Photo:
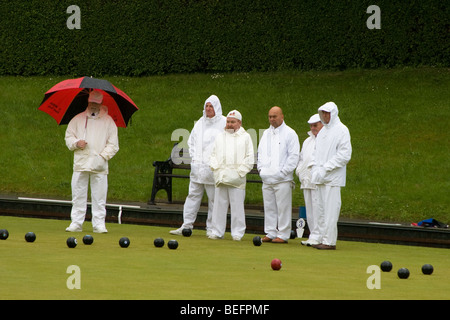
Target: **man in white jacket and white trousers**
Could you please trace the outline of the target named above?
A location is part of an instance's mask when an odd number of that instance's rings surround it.
[[[315,205],[317,201],[316,189],[317,189],[316,185],[311,182],[311,168],[309,165],[315,150],[315,144],[317,135],[323,127],[319,114],[312,115],[308,121],[311,130],[308,133],[309,137],[303,142],[300,153],[299,162],[296,171],[296,173],[299,178],[303,192],[306,212],[306,217],[309,230],[310,231],[308,240],[302,241],[301,243],[308,246],[320,244],[321,242],[321,233],[317,227],[324,224],[318,222],[318,217],[316,211]]]
[[[215,191],[213,174],[210,168],[209,163],[211,152],[213,148],[216,136],[224,131],[226,124],[226,117],[222,115],[222,107],[219,99],[216,95],[212,95],[205,100],[202,117],[195,123],[188,140],[189,153],[191,158],[191,166],[189,192],[184,204],[183,213],[183,225],[178,229],[169,231],[172,234],[181,235],[183,229],[193,229],[193,225],[197,217],[198,211],[200,207],[205,190],[208,198],[208,212],[206,224],[207,236],[211,231],[211,220],[214,203],[214,195]]]
[[[85,217],[87,206],[87,193],[90,180],[91,191],[92,211],[92,221],[93,231],[97,233],[106,233],[105,221],[106,215],[106,203],[108,184],[108,161],[119,151],[118,134],[117,127],[113,119],[109,116],[107,107],[101,104],[103,100],[103,96],[101,92],[97,90],[92,90],[89,95],[87,109],[73,118],[68,125],[65,136],[65,141],[69,150],[74,151],[74,159],[72,180],[71,184],[72,188],[72,196],[71,225],[65,230],[71,232],[81,232]]]
[[[227,119],[226,129],[216,137],[214,148],[211,154],[210,161],[211,170],[213,170],[215,183],[215,196],[210,239],[222,239],[225,233],[226,227],[228,206],[230,207],[231,219],[231,235],[233,240],[240,241],[244,235],[246,228],[244,204],[247,173],[251,171],[254,165],[254,156],[253,145],[251,137],[242,126],[242,115],[238,110],[228,112]]]
[[[260,176],[263,182],[262,190],[264,205],[264,227],[266,235],[262,240],[264,242],[283,243],[287,243],[290,236],[292,224],[292,191],[294,186],[293,175],[298,163],[300,147],[298,136],[294,130],[285,124],[282,110],[277,105],[269,110],[269,117],[270,127],[263,134],[258,147],[258,156],[257,165]]]
[[[310,165],[312,168],[311,175],[312,177],[311,182],[317,185],[317,211],[319,227],[322,233],[320,240],[321,244],[312,246],[318,249],[336,250],[337,232],[337,224],[340,212],[341,204],[341,187],[344,187],[346,183],[346,165],[350,161],[352,152],[351,139],[348,128],[341,122],[338,116],[338,108],[334,102],[328,102],[317,109],[324,126],[316,137],[316,145],[314,154]]]

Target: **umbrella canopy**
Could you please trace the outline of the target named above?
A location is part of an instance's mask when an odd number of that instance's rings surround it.
[[[68,124],[73,117],[87,109],[89,92],[93,89],[100,90],[103,94],[103,100],[102,104],[108,107],[108,113],[115,122],[118,127],[126,127],[133,113],[138,110],[134,102],[122,91],[106,80],[87,77],[81,77],[81,78],[65,80],[57,84],[46,92],[43,100],[38,109],[47,113],[55,119],[59,125],[64,124]]]

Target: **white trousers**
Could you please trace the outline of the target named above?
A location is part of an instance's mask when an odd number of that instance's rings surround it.
[[[322,243],[322,238],[323,230],[320,229],[324,226],[323,220],[323,216],[319,216],[317,212],[317,200],[318,202],[317,193],[317,189],[303,189],[305,205],[306,213],[306,218],[308,226],[310,232],[309,239],[315,240]]]
[[[72,224],[81,228],[85,218],[87,207],[87,198],[89,183],[90,180],[92,211],[92,224],[93,228],[100,228],[105,227],[106,209],[106,202],[108,185],[107,176],[106,174],[99,174],[87,172],[81,172],[75,171],[73,174],[71,183],[72,189],[72,205],[71,216]]]
[[[264,229],[267,236],[272,239],[279,238],[287,241],[290,237],[292,225],[292,196],[293,182],[283,182],[276,184],[263,184],[262,188],[264,207]]]
[[[317,221],[322,243],[328,245],[336,245],[338,229],[337,228],[337,224],[339,217],[341,205],[341,198],[340,187],[336,186],[321,185],[317,185]]]
[[[241,238],[245,235],[246,226],[244,205],[245,193],[245,189],[233,188],[235,187],[218,186],[220,187],[215,187],[214,207],[212,217],[212,226],[211,231],[213,235],[220,237],[224,236],[226,229],[228,207],[230,207],[231,219],[231,233],[232,237]]]
[[[214,185],[202,184],[191,181],[189,185],[189,192],[184,204],[183,211],[183,223],[182,228],[187,228],[192,229],[198,213],[205,190],[208,198],[208,212],[206,224],[206,230],[210,231],[211,225],[212,213],[214,205],[214,197],[215,189]]]

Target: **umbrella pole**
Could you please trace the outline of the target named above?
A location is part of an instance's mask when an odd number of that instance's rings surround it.
[[[85,128],[83,140],[86,141],[86,134],[87,130],[88,116],[86,116]]]

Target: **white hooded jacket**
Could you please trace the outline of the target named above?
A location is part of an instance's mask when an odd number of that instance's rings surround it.
[[[242,126],[235,132],[231,133],[224,129],[216,138],[213,150],[211,154],[210,165],[214,173],[214,177],[215,185],[218,186],[224,185],[241,189],[245,189],[246,183],[246,174],[251,171],[254,165],[254,156],[253,145],[251,137]]]
[[[338,116],[338,108],[334,102],[328,102],[319,108],[318,112],[324,125],[316,137],[315,151],[310,165],[312,168],[312,183],[317,184],[321,184],[344,187],[346,182],[346,164],[350,161],[352,153],[351,138],[348,128],[341,122]],[[331,112],[329,124],[324,124],[322,111]]]
[[[275,128],[271,125],[268,129],[264,131],[258,146],[258,156],[257,165],[262,181],[267,184],[275,184],[283,182],[293,181],[293,173],[297,166],[299,157],[300,147],[298,136],[294,130],[288,126],[283,122],[279,127]]]
[[[69,150],[74,151],[74,158],[73,171],[86,171],[96,173],[108,174],[108,161],[119,151],[118,134],[117,127],[113,119],[108,114],[107,107],[102,105],[99,114],[95,116],[88,115],[87,110],[77,115],[69,122],[65,135],[65,142]],[[79,140],[84,140],[88,143],[83,150],[79,149],[76,145]]]
[[[189,153],[191,158],[191,166],[190,179],[194,182],[202,184],[214,184],[214,177],[209,165],[210,156],[213,148],[216,136],[220,133],[223,132],[226,125],[226,117],[222,115],[222,109],[220,101],[218,97],[212,94],[204,103],[203,112],[203,116],[195,123],[188,140]],[[205,109],[208,102],[212,104],[216,115],[212,118],[208,118],[205,113]]]

